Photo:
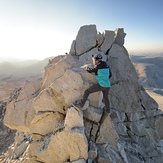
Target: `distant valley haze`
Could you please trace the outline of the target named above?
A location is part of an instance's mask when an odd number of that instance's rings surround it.
[[[163,110],[163,53],[159,54],[141,55],[132,55],[130,56],[131,60],[132,61],[134,65],[136,70],[139,77],[139,82],[145,89],[150,96],[155,99],[161,109]]]
[[[32,76],[42,76],[44,72],[44,67],[48,64],[48,60],[54,57],[48,57],[50,58],[46,58],[43,60],[13,60],[13,62],[9,60],[9,61],[0,62],[0,77],[1,81],[5,81],[5,79],[9,79],[6,81],[14,80],[27,79],[31,77]]]

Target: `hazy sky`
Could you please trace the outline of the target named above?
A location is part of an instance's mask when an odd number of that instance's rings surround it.
[[[43,59],[52,56],[64,54],[69,51],[73,40],[75,39],[80,27],[84,25],[95,24],[98,31],[102,33],[105,30],[114,30],[117,28],[124,28],[124,30],[127,34],[125,38],[125,46],[130,53],[137,52],[143,53],[156,52],[163,52],[163,0],[86,0],[0,0],[0,57],[15,57],[20,58]]]

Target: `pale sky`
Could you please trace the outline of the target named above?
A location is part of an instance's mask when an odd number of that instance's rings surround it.
[[[86,25],[95,24],[98,31],[102,33],[105,30],[114,30],[117,28],[124,28],[125,33],[127,33],[124,45],[130,54],[134,52],[139,53],[148,53],[155,52],[153,53],[163,52],[163,0],[95,0],[23,0],[0,0],[0,58],[4,57],[34,59],[43,59],[52,56],[62,55],[69,51],[71,46],[72,41],[76,38],[78,32],[81,26]]]

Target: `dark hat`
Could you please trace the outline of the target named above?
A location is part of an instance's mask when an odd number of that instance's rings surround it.
[[[101,61],[102,59],[102,55],[100,54],[94,54],[96,55],[92,55],[92,59],[93,58],[96,60]]]

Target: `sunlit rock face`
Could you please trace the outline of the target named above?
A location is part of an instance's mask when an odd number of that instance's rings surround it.
[[[102,33],[98,32],[95,25],[87,25],[80,28],[75,40],[73,40],[69,54],[63,57],[55,57],[45,68],[45,72],[41,82],[30,82],[26,84],[16,100],[11,101],[8,105],[4,119],[4,124],[10,128],[18,131],[14,144],[15,149],[10,148],[10,154],[6,160],[8,159],[26,163],[33,162],[54,163],[52,162],[62,163],[66,162],[79,163],[93,162],[102,163],[106,163],[116,162],[120,163],[155,162],[161,163],[163,159],[163,131],[161,126],[163,125],[163,113],[159,110],[156,102],[149,96],[138,82],[138,77],[134,68],[129,58],[128,53],[124,46],[124,41],[125,35],[123,28],[118,28],[114,31],[106,30]],[[101,54],[110,67],[112,72],[111,83],[111,88],[108,96],[110,100],[111,108],[111,113],[109,116],[103,109],[102,94],[99,92],[91,94],[88,99],[90,104],[84,111],[80,111],[72,106],[71,104],[82,97],[84,90],[96,82],[94,74],[87,73],[84,68],[87,64],[92,64],[91,56],[98,53]]]

